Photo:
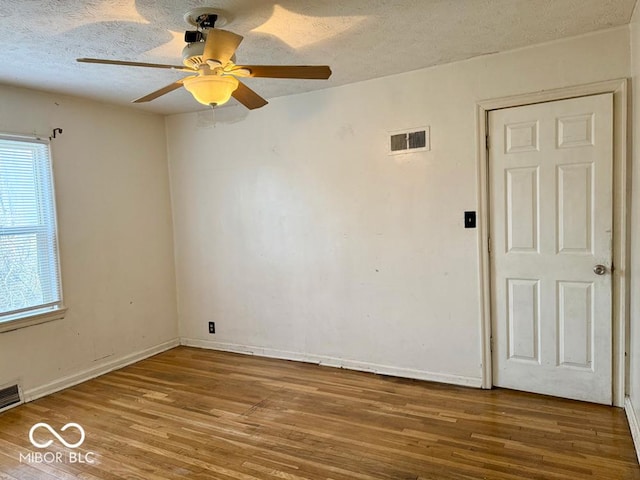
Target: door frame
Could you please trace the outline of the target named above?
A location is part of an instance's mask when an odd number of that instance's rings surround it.
[[[489,243],[489,188],[487,142],[489,111],[613,92],[613,217],[613,232],[612,259],[614,268],[612,274],[612,370],[613,406],[624,407],[627,365],[626,356],[629,334],[629,283],[625,272],[629,272],[628,238],[629,206],[628,163],[630,147],[627,133],[629,118],[628,95],[629,81],[625,78],[589,84],[485,100],[476,102],[478,203],[479,208],[478,241],[480,268],[480,329],[482,364],[482,388],[491,389],[493,385],[491,339],[492,335],[491,290]]]

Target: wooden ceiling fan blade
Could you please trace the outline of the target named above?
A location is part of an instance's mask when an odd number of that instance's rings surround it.
[[[184,78],[175,82],[153,92],[137,99],[132,101],[132,103],[142,103],[150,101],[155,99],[161,96],[171,92],[179,88],[183,85]]]
[[[212,28],[208,30],[203,53],[203,61],[205,62],[209,60],[217,60],[223,65],[228,63],[243,39],[243,37],[229,31]]]
[[[194,70],[184,66],[176,65],[160,64],[139,62],[135,62],[115,60],[102,59],[88,58],[79,58],[75,61],[82,63],[104,64],[113,65],[127,66],[144,67],[152,68],[169,69],[193,72]]]
[[[247,69],[251,72],[250,77],[256,77],[294,79],[328,79],[332,73],[329,66],[312,66],[260,65],[238,65],[237,68],[242,69]]]
[[[269,102],[263,98],[254,91],[241,82],[239,82],[238,88],[231,94],[235,99],[246,107],[251,110],[259,108],[267,104]]]

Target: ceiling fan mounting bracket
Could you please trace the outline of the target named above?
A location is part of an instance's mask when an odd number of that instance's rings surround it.
[[[184,16],[185,21],[189,24],[203,30],[216,27],[217,28],[223,27],[229,23],[229,17],[225,12],[209,7],[200,7],[189,11]]]

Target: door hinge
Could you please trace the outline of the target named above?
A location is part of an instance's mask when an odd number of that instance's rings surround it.
[[[494,344],[493,337],[492,335],[490,338],[490,352],[493,352],[494,348]]]
[[[491,248],[491,239],[492,238],[488,237],[488,251],[490,255],[492,249]]]
[[[488,134],[487,134],[485,138],[486,149],[489,150],[490,148],[490,138]]]

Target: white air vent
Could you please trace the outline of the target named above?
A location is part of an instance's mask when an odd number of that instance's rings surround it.
[[[389,145],[389,154],[401,154],[422,151],[430,151],[430,127],[426,126],[408,130],[390,132]]]
[[[8,409],[23,403],[21,396],[21,392],[18,384],[9,386],[0,389],[0,412]]]

